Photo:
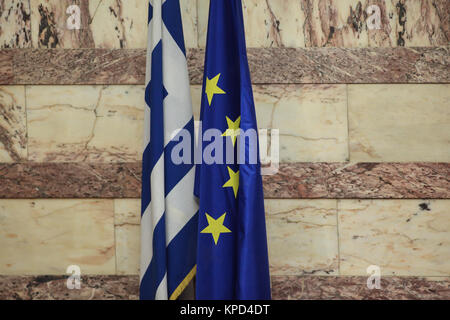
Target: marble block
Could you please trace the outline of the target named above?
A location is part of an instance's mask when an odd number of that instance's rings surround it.
[[[381,84],[379,85],[349,85],[348,91],[350,161],[355,162],[406,162],[411,161],[434,162],[450,162],[450,149],[449,145],[450,131],[450,84]]]
[[[379,266],[382,275],[412,276],[450,276],[450,200],[338,200],[340,259],[340,269],[341,275],[367,275],[366,269],[372,265]]]
[[[259,129],[278,129],[280,136],[280,161],[289,163],[296,162],[343,162],[348,160],[347,121],[347,101],[345,85],[259,85],[254,87],[254,93],[258,125]]]
[[[31,86],[27,87],[29,151],[29,160],[40,162],[125,162],[141,160],[144,110],[144,86]]]
[[[24,86],[0,86],[0,162],[20,162],[26,160],[27,156],[27,134],[26,121],[25,98],[25,91]]]
[[[77,265],[81,268],[81,274],[115,274],[114,219],[113,200],[0,200],[0,249],[0,274],[11,275],[40,275],[65,274],[68,266]]]
[[[336,207],[336,200],[266,200],[265,203],[269,252],[271,275],[329,275],[338,274],[338,253]]]

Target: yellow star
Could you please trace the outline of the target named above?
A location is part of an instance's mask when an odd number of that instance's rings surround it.
[[[230,178],[223,186],[223,188],[228,187],[232,187],[234,192],[235,198],[237,198],[237,196],[239,185],[239,170],[236,172],[235,172],[229,167],[227,167],[228,169],[229,174]]]
[[[241,117],[239,116],[234,122],[230,119],[227,116],[226,119],[228,126],[228,128],[222,136],[228,136],[232,138],[233,146],[235,146],[235,143],[238,135],[239,137],[240,133],[240,125]]]
[[[210,80],[207,76],[206,83],[206,87],[205,91],[207,95],[208,99],[209,106],[211,106],[212,101],[215,94],[227,94],[222,89],[217,86],[217,84],[221,75],[220,72],[217,76],[211,79]]]
[[[221,233],[231,233],[231,231],[223,225],[226,214],[225,212],[221,217],[220,216],[217,220],[208,215],[209,214],[205,212],[208,223],[208,226],[200,232],[203,233],[210,233],[213,237],[216,246],[217,244]]]

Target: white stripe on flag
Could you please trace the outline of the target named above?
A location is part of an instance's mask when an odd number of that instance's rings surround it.
[[[167,274],[166,272],[163,279],[158,287],[157,292],[156,290],[156,295],[155,299],[158,300],[168,300],[168,296],[167,281]]]
[[[165,215],[166,223],[166,243],[169,244],[178,233],[188,223],[198,210],[198,206],[193,194],[193,190],[195,175],[195,168],[192,168],[189,172],[176,186],[169,194],[166,198],[166,217]]]
[[[151,200],[142,217],[141,224],[141,238],[143,242],[141,244],[142,248],[141,263],[141,279],[142,279],[150,263],[153,256],[153,231],[164,213],[165,209],[164,159],[164,155],[162,155],[155,166],[151,174],[151,186],[159,186],[151,188]]]
[[[163,26],[163,64],[164,86],[169,94],[164,101],[164,117],[165,145],[168,144],[176,131],[185,127],[186,125],[193,117],[191,97],[186,57],[177,44],[165,26]]]

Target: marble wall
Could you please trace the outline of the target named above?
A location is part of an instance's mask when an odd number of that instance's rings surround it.
[[[450,95],[449,14],[447,0],[242,0],[258,124],[260,128],[280,129],[280,171],[276,175],[264,177],[266,219],[273,295],[275,299],[450,299]],[[147,33],[146,0],[0,0],[0,299],[137,299],[140,243],[140,164],[145,101],[143,82]],[[181,0],[195,118],[199,117],[203,55],[206,40],[208,0]],[[79,265],[82,273],[82,290],[68,290],[65,285],[68,265]],[[381,273],[381,289],[367,289],[368,268],[377,265]],[[380,29],[370,29],[374,16],[368,9],[373,4],[380,9]],[[73,3],[80,9],[80,29],[70,30],[66,24],[78,24],[76,12],[66,10]]]

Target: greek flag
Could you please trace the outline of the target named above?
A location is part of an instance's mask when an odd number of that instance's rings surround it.
[[[145,99],[147,106],[145,113],[145,126],[142,183],[141,235],[140,298],[147,300],[176,300],[195,275],[196,269],[196,260],[198,209],[193,193],[195,175],[193,162],[186,164],[175,164],[172,158],[172,152],[181,138],[181,131],[190,133],[190,146],[194,147],[194,125],[188,73],[179,0],[149,0],[149,25]]]

